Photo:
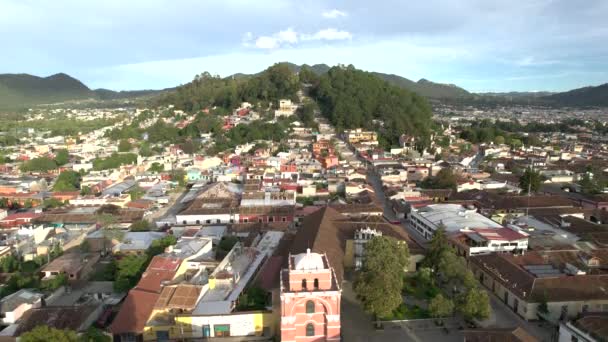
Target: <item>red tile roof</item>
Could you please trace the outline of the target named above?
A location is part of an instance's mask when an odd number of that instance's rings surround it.
[[[178,258],[165,257],[161,256],[155,256],[151,261],[146,271],[154,270],[165,271],[171,271],[175,272],[180,265],[182,260]]]
[[[507,241],[511,241],[524,239],[528,236],[509,228],[489,229],[477,228],[479,229],[473,229],[474,232],[486,239],[491,241],[494,240]]]
[[[113,334],[132,333],[141,333],[158,299],[159,295],[158,293],[143,291],[137,289],[133,289],[129,293],[109,329]]]

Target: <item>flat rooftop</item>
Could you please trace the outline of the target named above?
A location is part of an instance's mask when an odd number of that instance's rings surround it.
[[[478,213],[477,214],[477,209],[466,208],[458,204],[432,204],[418,209],[417,213],[425,219],[435,225],[443,224],[448,232],[458,231],[465,228],[483,228],[498,229],[503,227],[502,225]]]

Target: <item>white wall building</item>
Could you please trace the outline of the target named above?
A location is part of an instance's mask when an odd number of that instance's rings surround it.
[[[417,209],[413,207],[408,219],[410,224],[423,236],[427,239],[431,239],[435,231],[442,225],[448,233],[458,232],[463,229],[482,228],[496,229],[504,227],[502,225],[478,213],[476,208],[472,207],[464,207],[458,204],[433,204]]]

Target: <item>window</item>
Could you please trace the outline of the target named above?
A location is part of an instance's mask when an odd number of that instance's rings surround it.
[[[306,279],[302,279],[302,286],[301,286],[303,290],[306,290],[307,288],[307,284]]]
[[[315,303],[311,300],[310,300],[306,302],[306,313],[314,313],[315,311]]]
[[[222,220],[218,219],[217,218],[216,223],[220,224],[218,223],[221,223],[221,221]]]
[[[316,278],[315,277],[313,284],[315,290],[318,290],[319,288],[319,280]]]
[[[308,323],[306,326],[306,336],[315,336],[314,325],[312,323]]]
[[[211,220],[208,219],[207,221],[206,219],[206,223],[209,224],[211,223]]]
[[[268,216],[268,222],[274,222],[274,217],[270,216],[269,218]]]
[[[196,220],[196,224],[200,224],[200,220]]]
[[[230,326],[226,324],[219,325],[215,324],[217,325],[214,325],[214,329],[215,337],[229,337],[230,335]]]
[[[248,219],[246,217],[243,221],[244,223],[248,223]]]
[[[187,224],[187,221],[185,220],[181,221],[184,223],[182,224]]]
[[[286,222],[286,217],[282,217],[282,222]]]

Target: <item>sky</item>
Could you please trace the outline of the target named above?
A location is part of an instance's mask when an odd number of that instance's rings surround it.
[[[0,0],[0,73],[27,73],[42,76],[63,72],[79,79],[91,88],[104,88],[116,90],[159,89],[186,83],[205,70],[224,77],[236,73],[256,73],[277,62],[287,61],[299,64],[352,64],[359,69],[395,74],[414,80],[425,78],[436,82],[456,84],[470,91],[559,91],[608,83],[608,0],[427,0],[423,1],[391,0],[354,0],[334,1],[312,0],[24,0]]]

